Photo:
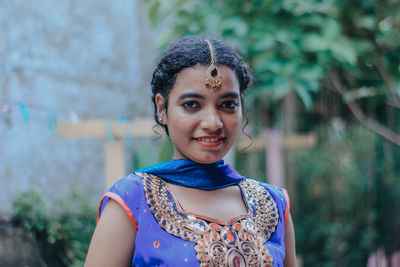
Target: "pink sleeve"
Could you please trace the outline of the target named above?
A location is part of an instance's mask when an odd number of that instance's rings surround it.
[[[98,215],[97,219],[97,223],[99,221],[101,213],[101,209],[103,201],[107,198],[112,200],[119,204],[128,216],[131,222],[134,227],[135,231],[139,230],[138,229],[138,224],[134,215],[128,206],[125,202],[118,194],[111,192],[106,192],[100,202]]]
[[[287,203],[286,206],[284,214],[284,224],[286,224],[287,219],[289,215],[290,209],[290,199],[286,189],[283,189],[282,187],[282,191],[285,197]]]

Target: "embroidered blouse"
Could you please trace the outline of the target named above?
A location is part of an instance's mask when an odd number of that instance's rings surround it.
[[[286,190],[279,187],[249,179],[245,179],[237,184],[241,191],[243,199],[247,209],[247,213],[225,222],[184,211],[172,195],[167,185],[157,176],[145,173],[133,173],[116,182],[104,195],[100,203],[98,220],[109,198],[116,201],[125,211],[137,232],[135,243],[135,250],[131,266],[272,266],[283,266],[283,261],[285,257],[284,228],[290,207],[289,200]]]

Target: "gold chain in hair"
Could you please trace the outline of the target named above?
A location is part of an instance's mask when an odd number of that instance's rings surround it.
[[[220,88],[222,84],[220,72],[219,71],[215,64],[214,59],[214,55],[212,46],[209,40],[205,40],[207,43],[209,47],[211,56],[211,61],[210,65],[207,70],[207,78],[205,82],[205,84],[207,87],[211,87],[214,89]]]

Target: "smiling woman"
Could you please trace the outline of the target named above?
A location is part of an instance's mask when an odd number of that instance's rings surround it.
[[[174,145],[174,159],[168,162],[159,163],[136,171],[116,182],[105,194],[100,205],[98,221],[84,266],[295,266],[294,235],[293,225],[289,212],[289,197],[284,189],[243,177],[222,160],[234,143],[243,115],[243,96],[251,81],[246,66],[236,52],[221,41],[196,37],[183,38],[174,44],[165,52],[153,74],[152,86],[155,121],[164,128]]]
[[[168,128],[169,134],[175,148],[174,159],[189,159],[199,163],[212,163],[218,161],[227,153],[232,146],[238,131],[242,115],[239,85],[235,74],[229,67],[221,66],[220,69],[222,85],[219,89],[211,89],[205,85],[207,66],[196,65],[192,67],[183,70],[177,75],[175,84],[173,90],[169,93],[168,110],[165,106],[166,102],[164,97],[159,93],[156,96],[156,101],[160,122]]]

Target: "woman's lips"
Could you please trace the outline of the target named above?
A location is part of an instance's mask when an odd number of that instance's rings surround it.
[[[201,145],[207,147],[216,147],[220,145],[223,141],[225,138],[221,136],[203,136],[201,137],[197,137],[193,139]]]

